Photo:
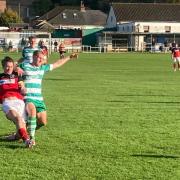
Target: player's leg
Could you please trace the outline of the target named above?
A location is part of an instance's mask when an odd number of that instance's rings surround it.
[[[38,118],[37,123],[37,128],[36,129],[42,128],[41,127],[46,125],[47,124],[47,120],[46,107],[45,103],[42,101],[38,101],[37,104],[37,108],[36,106],[37,110],[37,120]]]
[[[173,68],[175,72],[176,70],[176,58],[173,58]]]
[[[20,136],[23,140],[24,142],[29,140],[29,137],[27,133],[25,124],[22,118],[19,114],[20,113],[18,113],[14,110],[9,110],[9,111],[6,115],[6,117],[10,120],[12,120],[16,126],[17,131]]]
[[[3,111],[5,112],[7,119],[11,120],[16,125],[17,133],[20,137],[21,138],[22,138],[25,143],[26,147],[32,147],[32,144],[30,140],[29,139],[28,132],[27,134],[25,120],[23,114],[24,112],[25,114],[25,105],[23,101],[21,100],[10,100],[3,103]]]
[[[26,130],[25,118],[25,105],[23,101],[21,100],[5,100],[2,105],[2,108],[4,112],[6,115],[7,119],[11,120],[16,126],[17,132],[10,136],[11,139],[8,138],[8,140],[15,140],[17,140],[16,139],[18,135],[18,139],[22,138],[25,143],[29,142],[29,137]]]
[[[35,105],[31,102],[28,102],[26,105],[26,110],[28,114],[27,125],[27,129],[29,133],[30,137],[30,139],[34,141],[35,143],[35,138],[36,122],[36,109]]]
[[[62,59],[66,56],[64,56],[64,52],[62,51],[60,51],[60,59]]]
[[[46,111],[42,111],[42,112],[37,113],[37,128],[35,129],[38,129],[46,125],[47,123],[47,112]]]
[[[178,70],[180,70],[180,57],[177,57],[176,59],[178,67]]]

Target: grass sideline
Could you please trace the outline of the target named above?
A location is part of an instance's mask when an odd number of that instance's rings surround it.
[[[15,142],[7,142],[0,139],[0,179],[4,180],[25,178],[26,179],[65,179],[69,180],[90,179],[104,179],[109,180],[122,179],[179,179],[180,177],[180,112],[180,72],[172,72],[170,54],[119,53],[121,54],[80,54],[78,61],[71,61],[62,67],[46,74],[43,83],[43,93],[48,110],[48,126],[36,132],[37,145],[34,149],[30,150],[23,148],[22,144]],[[14,130],[14,126],[5,117],[1,110],[0,113],[0,137]],[[60,55],[52,53],[49,62],[54,62]],[[20,57],[20,54],[12,54],[10,56],[16,58]],[[1,59],[5,54],[0,54]]]

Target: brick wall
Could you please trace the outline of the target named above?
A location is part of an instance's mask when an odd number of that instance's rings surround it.
[[[6,0],[0,0],[0,12],[4,12],[4,11],[6,8]]]

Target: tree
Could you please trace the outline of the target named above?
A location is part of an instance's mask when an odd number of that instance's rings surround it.
[[[0,24],[6,26],[10,23],[21,23],[22,21],[22,19],[18,16],[17,12],[12,10],[13,9],[5,9],[5,10],[2,14],[1,12],[0,20]]]
[[[173,3],[180,3],[180,0],[169,0],[166,2]]]
[[[36,0],[38,1],[34,1],[32,4],[33,14],[36,16],[40,16],[44,14],[49,11],[49,10],[53,8],[53,4],[51,0],[42,0],[44,1],[40,0]]]
[[[68,0],[70,1],[66,0],[61,0],[60,4],[63,5],[72,5],[73,6],[80,5],[80,0]]]

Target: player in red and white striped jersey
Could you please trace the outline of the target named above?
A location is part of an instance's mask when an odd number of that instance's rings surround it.
[[[0,74],[0,101],[2,104],[2,109],[8,119],[12,121],[16,125],[17,133],[22,138],[25,143],[26,147],[31,147],[31,142],[29,138],[28,134],[26,130],[26,119],[25,104],[23,100],[23,96],[22,93],[25,93],[25,89],[23,85],[23,83],[16,72],[14,72],[14,60],[9,57],[5,57],[2,61],[2,65],[4,72]]]
[[[178,70],[180,70],[180,50],[177,45],[178,44],[173,43],[172,46],[171,50],[172,54],[171,52],[171,57],[173,61],[173,68],[175,72],[178,67]]]

